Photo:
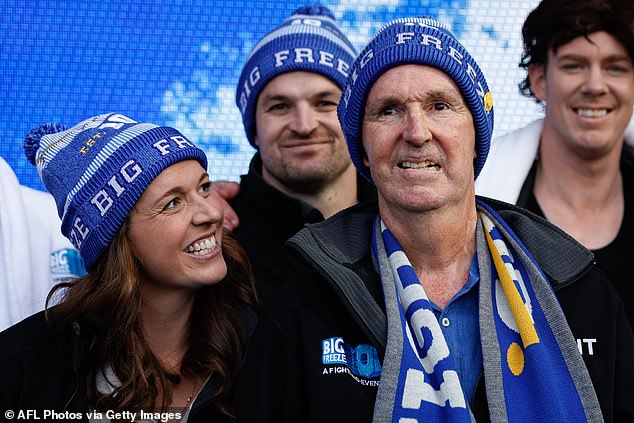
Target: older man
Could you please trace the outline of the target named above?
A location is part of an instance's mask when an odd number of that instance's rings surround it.
[[[634,285],[629,266],[634,246],[634,133],[626,134],[626,128],[632,116],[634,97],[634,3],[630,0],[544,0],[528,16],[523,26],[524,52],[520,66],[528,70],[526,77],[520,86],[522,93],[544,104],[545,118],[493,142],[490,157],[476,184],[478,194],[514,203],[548,219],[594,252],[598,265],[608,276],[623,299],[630,322],[634,326]]]
[[[443,25],[432,19],[408,18],[391,21],[374,37],[352,67],[338,111],[352,160],[360,173],[377,186],[379,204],[361,204],[319,224],[307,226],[288,242],[295,273],[289,276],[269,319],[263,320],[256,332],[242,372],[238,413],[243,421],[335,421],[358,422],[479,421],[611,421],[621,418],[634,419],[634,339],[619,298],[603,274],[594,269],[591,253],[551,224],[511,205],[475,198],[474,181],[486,161],[493,124],[493,104],[486,82],[474,59]]]

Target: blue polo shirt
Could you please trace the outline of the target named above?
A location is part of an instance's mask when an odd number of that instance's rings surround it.
[[[471,403],[474,395],[477,383],[483,367],[482,351],[479,328],[479,297],[478,292],[479,272],[477,255],[475,253],[470,266],[468,280],[464,286],[451,300],[443,310],[432,302],[433,310],[439,322],[453,359],[467,401]]]

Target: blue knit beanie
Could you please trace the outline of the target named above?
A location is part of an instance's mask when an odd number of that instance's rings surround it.
[[[92,117],[67,130],[65,126],[57,124],[47,124],[31,130],[23,143],[27,158],[36,165],[43,182],[56,201],[58,213],[62,221],[62,232],[73,244],[80,253],[88,270],[97,262],[115,237],[136,202],[147,187],[164,169],[177,162],[189,159],[197,160],[206,170],[207,162],[205,153],[194,145],[175,129],[144,123],[138,123],[120,114],[111,113]]]
[[[493,129],[494,117],[492,98],[483,74],[474,59],[443,24],[431,18],[422,18],[412,17],[393,20],[385,25],[369,43],[353,64],[351,71],[338,106],[338,114],[352,160],[359,172],[367,179],[372,182],[369,168],[362,162],[364,156],[361,133],[365,105],[369,91],[378,78],[389,69],[406,64],[421,64],[431,66],[444,72],[451,77],[458,87],[471,112],[475,126],[476,140],[476,158],[474,162],[475,178],[480,173],[488,154]]]
[[[342,89],[348,76],[350,67],[356,55],[356,51],[350,42],[337,27],[332,13],[327,7],[316,4],[311,4],[298,9],[279,26],[261,39],[251,52],[243,68],[236,91],[236,103],[241,113],[247,137],[252,146],[256,148],[255,141],[255,110],[259,93],[270,80],[283,73],[298,71],[305,71],[319,73],[330,79]]]

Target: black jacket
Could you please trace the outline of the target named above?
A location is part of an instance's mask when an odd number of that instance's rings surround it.
[[[241,422],[325,422],[330,421],[371,422],[379,377],[365,379],[351,376],[344,365],[324,364],[322,352],[329,348],[322,343],[340,336],[350,345],[369,344],[382,362],[386,341],[386,319],[380,281],[372,266],[369,249],[372,222],[377,213],[376,204],[363,204],[347,210],[320,224],[308,226],[289,241],[294,274],[281,291],[269,318],[264,318],[257,328],[240,377],[238,389],[238,414]],[[517,207],[487,199],[529,249],[553,286],[591,376],[606,421],[634,421],[634,336],[625,316],[622,302],[603,274],[594,267],[592,254],[553,225]],[[488,421],[489,417],[483,377],[481,377],[471,408],[478,422]]]
[[[316,223],[324,220],[323,215],[316,209],[298,199],[288,196],[265,182],[262,177],[262,163],[259,153],[256,153],[250,164],[248,175],[241,176],[240,193],[230,202],[240,219],[240,224],[233,234],[246,251],[252,265],[256,281],[256,287],[262,304],[266,309],[274,297],[289,269],[283,250],[285,242],[308,223]],[[363,177],[358,176],[357,185],[359,201],[364,201],[377,197],[374,188]]]
[[[36,410],[41,421],[86,421],[89,410],[87,395],[85,366],[89,358],[85,352],[92,339],[92,334],[82,328],[75,322],[62,328],[55,328],[45,319],[44,312],[40,312],[11,327],[0,333],[0,416],[4,416],[8,409],[14,412],[16,421],[19,411]],[[213,396],[218,387],[218,380],[212,376],[196,399],[189,416],[188,422],[234,422],[219,412]],[[44,410],[52,410],[58,414],[45,418]],[[81,420],[74,419],[73,415],[82,416]]]

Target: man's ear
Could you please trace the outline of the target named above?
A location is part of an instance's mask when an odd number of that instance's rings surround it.
[[[535,94],[536,98],[543,102],[547,101],[546,100],[546,64],[532,64],[528,66],[528,75],[533,93]]]
[[[370,167],[369,162],[369,160],[366,153],[364,149],[362,151],[363,163],[365,166],[369,168]]]

